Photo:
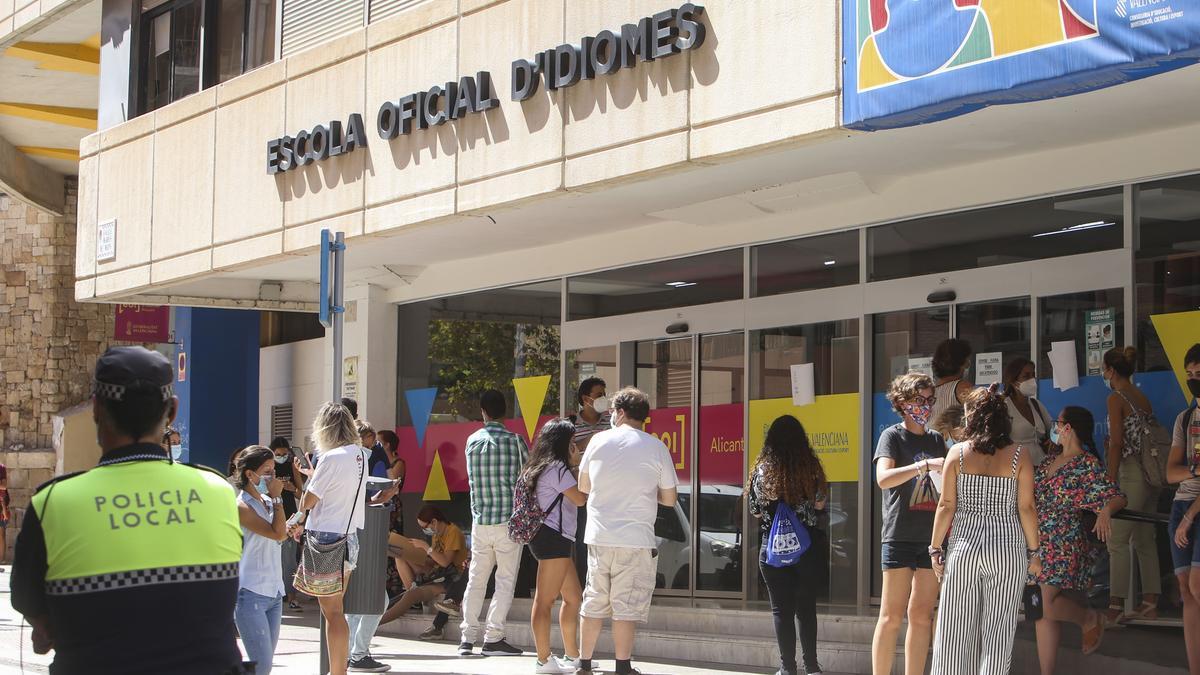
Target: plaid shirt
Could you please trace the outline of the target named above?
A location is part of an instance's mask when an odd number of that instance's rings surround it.
[[[498,422],[491,421],[470,436],[466,446],[467,472],[469,484],[472,516],[475,523],[482,525],[494,525],[507,523],[511,516],[513,507],[513,491],[517,477],[528,458],[528,448],[523,438],[507,429]]]

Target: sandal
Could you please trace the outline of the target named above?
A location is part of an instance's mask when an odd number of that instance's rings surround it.
[[[1105,611],[1105,617],[1108,623],[1113,625],[1120,624],[1121,620],[1125,614],[1124,609],[1124,601],[1119,599],[1113,599]]]
[[[1132,611],[1124,613],[1117,619],[1118,623],[1125,623],[1129,621],[1143,619],[1158,619],[1157,604],[1144,601],[1137,608]]]
[[[1084,628],[1082,638],[1082,652],[1085,656],[1091,654],[1098,650],[1101,644],[1106,626],[1106,615],[1102,612],[1092,610],[1095,618],[1095,624],[1090,628]]]

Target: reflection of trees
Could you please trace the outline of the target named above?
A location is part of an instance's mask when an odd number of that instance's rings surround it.
[[[464,418],[475,418],[478,414],[478,396],[484,389],[495,388],[506,393],[512,408],[515,404],[511,380],[516,377],[551,374],[552,380],[541,414],[557,414],[559,397],[559,360],[560,346],[558,326],[477,321],[432,319],[429,323],[429,356],[433,364],[434,382],[446,396],[450,412]]]

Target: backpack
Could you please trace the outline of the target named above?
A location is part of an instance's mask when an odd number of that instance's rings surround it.
[[[1153,489],[1160,490],[1169,486],[1166,471],[1172,441],[1171,434],[1152,414],[1144,436],[1141,441],[1139,464],[1147,484]]]
[[[537,498],[536,492],[526,479],[526,475],[523,471],[514,485],[513,502],[513,511],[508,523],[508,536],[514,542],[523,545],[532,541],[545,521],[548,510],[554,509],[556,505],[560,505],[564,494],[560,493],[545,512],[541,507]]]
[[[785,567],[797,564],[803,555],[811,546],[811,538],[807,528],[800,522],[793,509],[782,500],[777,503],[770,530],[764,543],[766,564],[775,567]]]

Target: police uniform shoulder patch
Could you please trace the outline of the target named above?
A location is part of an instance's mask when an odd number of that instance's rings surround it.
[[[38,486],[34,491],[34,495],[51,485],[86,473],[86,470],[83,471],[77,471],[68,473],[54,477]]]

